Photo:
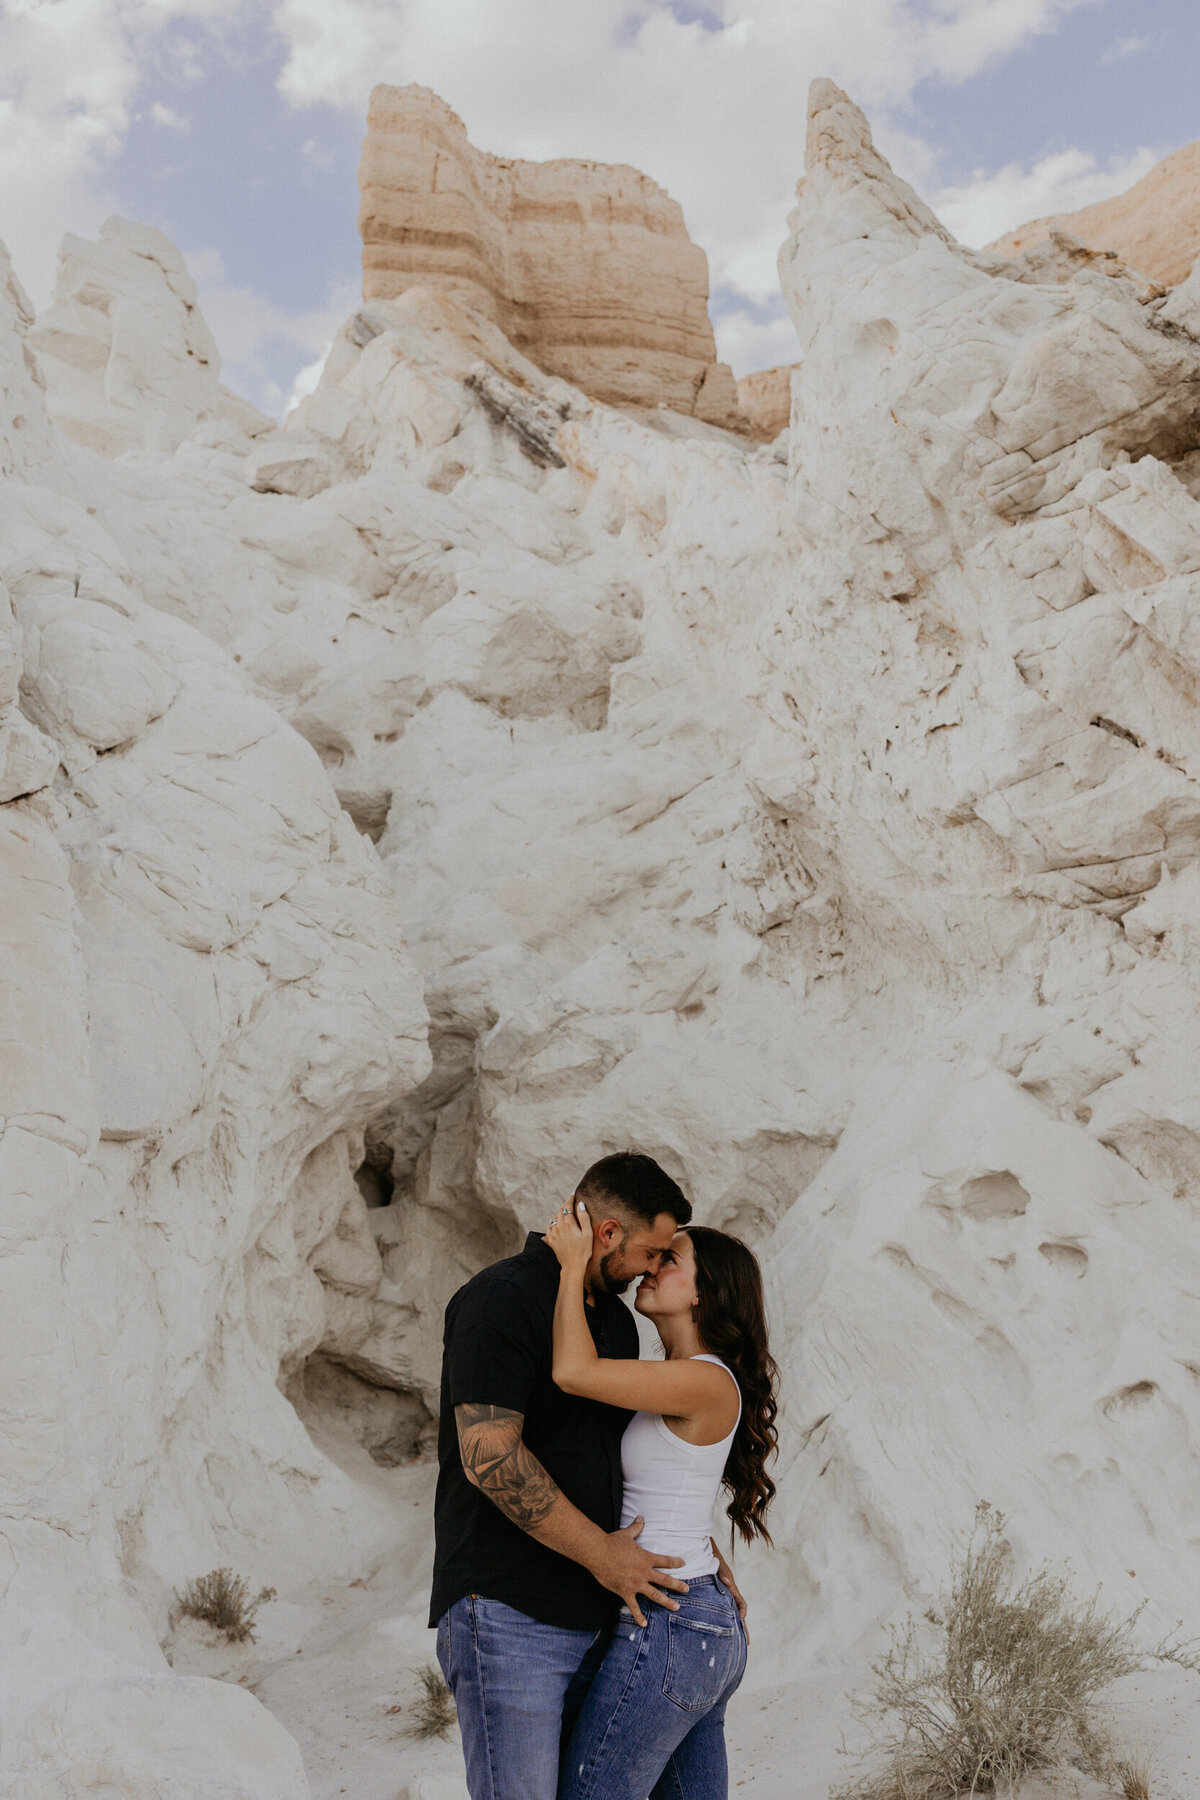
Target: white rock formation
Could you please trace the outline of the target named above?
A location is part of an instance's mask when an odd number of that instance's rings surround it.
[[[314,1446],[279,1387],[334,1330],[342,1274],[321,1246],[363,1204],[351,1178],[365,1121],[425,1075],[425,1015],[394,900],[373,853],[338,806],[318,759],[210,640],[147,603],[108,524],[129,503],[98,459],[53,438],[23,355],[19,297],[10,286],[2,340],[3,439],[10,473],[0,492],[0,743],[5,750],[2,849],[4,1119],[0,1131],[0,1316],[4,1319],[3,1632],[0,1636],[0,1793],[24,1800],[97,1793],[295,1799],[307,1790],[295,1745],[246,1693],[172,1674],[157,1645],[174,1585],[225,1561],[282,1582],[300,1559],[351,1569],[386,1520]]]
[[[136,447],[169,453],[203,420],[228,420],[253,434],[272,423],[219,385],[220,356],[198,308],[196,288],[178,250],[159,230],[113,216],[102,226],[98,244],[68,235],[61,250],[54,302],[30,336],[47,379],[50,414],[73,441],[113,457]]]
[[[782,443],[757,449],[674,414],[636,422],[538,370],[488,318],[428,287],[369,303],[346,324],[315,395],[274,432],[146,380],[102,456],[55,439],[22,351],[16,287],[0,342],[1,566],[15,608],[0,676],[10,855],[12,1101],[4,1223],[12,1340],[13,1578],[7,1590],[0,1791],[301,1794],[293,1753],[244,1694],[170,1675],[158,1655],[172,1586],[220,1562],[278,1586],[367,1565],[390,1536],[421,1557],[362,1473],[428,1444],[444,1299],[469,1271],[512,1245],[595,1154],[632,1141],[664,1160],[710,1220],[744,1228],[767,1260],[786,1404],[775,1561],[750,1560],[760,1613],[753,1679],[784,1680],[874,1645],[879,1619],[936,1586],[979,1498],[1006,1509],[1020,1556],[1067,1555],[1118,1604],[1148,1596],[1156,1622],[1200,1614],[1200,1566],[1190,1522],[1200,1426],[1192,1209],[1200,1173],[1197,1000],[1200,521],[1200,322],[1190,281],[1166,301],[1062,244],[1012,261],[962,250],[874,150],[864,118],[834,86],[815,88],[805,181],[780,271],[804,350]],[[168,457],[150,422],[163,413],[184,433]]]
[[[1200,562],[1200,509],[1171,467],[1196,443],[1200,345],[1125,279],[1088,268],[1052,286],[961,251],[872,149],[862,117],[828,84],[814,92],[806,179],[780,270],[806,354],[797,382],[791,444],[793,504],[811,539],[788,690],[813,753],[798,806],[794,774],[766,794],[800,815],[799,854],[839,896],[849,979],[878,989],[899,1035],[855,1105],[837,1153],[780,1229],[774,1261],[780,1294],[798,1290],[807,1435],[792,1437],[783,1507],[811,1587],[813,1635],[827,1640],[867,1622],[888,1579],[925,1585],[974,1497],[1009,1509],[1022,1549],[1072,1555],[1118,1599],[1148,1594],[1162,1617],[1197,1611],[1200,1584],[1181,1494],[1194,1482],[1199,1400],[1188,1345],[1196,1329],[1187,1215],[1200,1167],[1191,1084],[1197,797],[1192,692],[1199,666],[1186,634]]]

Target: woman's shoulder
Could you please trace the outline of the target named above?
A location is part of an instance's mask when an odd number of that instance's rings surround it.
[[[743,1401],[741,1385],[733,1369],[719,1357],[711,1353],[699,1353],[691,1360],[713,1371],[712,1376],[706,1379],[706,1387],[714,1402],[723,1406],[736,1395],[737,1403],[737,1417],[740,1418]],[[733,1394],[729,1393],[728,1383],[733,1383]]]
[[[724,1372],[738,1389],[740,1395],[740,1383],[734,1370],[722,1359],[713,1353],[700,1352],[694,1355],[687,1360],[704,1364]]]

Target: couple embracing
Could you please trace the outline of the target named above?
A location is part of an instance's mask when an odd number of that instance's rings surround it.
[[[678,1186],[650,1157],[624,1151],[593,1164],[543,1236],[531,1233],[522,1252],[482,1271],[454,1295],[446,1311],[431,1625],[437,1625],[437,1655],[457,1707],[472,1800],[727,1800],[724,1711],[745,1670],[745,1605],[710,1532],[718,1490],[727,1489],[727,1514],[743,1539],[769,1538],[764,1517],[775,1490],[765,1466],[775,1447],[775,1366],[768,1349],[759,1267],[736,1237],[690,1224],[691,1208]],[[636,1324],[619,1296],[640,1276],[635,1309],[657,1327],[666,1359],[640,1362]]]

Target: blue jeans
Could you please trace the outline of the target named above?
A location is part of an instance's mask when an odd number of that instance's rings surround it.
[[[725,1709],[745,1670],[747,1651],[745,1632],[731,1596],[715,1576],[693,1579],[677,1613],[643,1603],[648,1625],[639,1628],[624,1609],[585,1699],[565,1754],[560,1800],[653,1800],[727,1800],[728,1774],[724,1737]]]
[[[437,1622],[436,1656],[456,1702],[471,1800],[556,1800],[561,1751],[607,1642],[608,1632],[570,1630],[546,1625],[503,1603],[472,1594],[454,1603]]]

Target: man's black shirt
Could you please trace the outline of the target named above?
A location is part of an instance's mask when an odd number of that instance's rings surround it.
[[[619,1602],[580,1565],[542,1545],[506,1518],[465,1476],[460,1459],[454,1408],[467,1403],[494,1405],[524,1414],[523,1440],[569,1500],[606,1532],[619,1526],[622,1492],[619,1444],[630,1412],[562,1393],[552,1382],[552,1321],[559,1283],[559,1263],[540,1236],[530,1233],[522,1252],[482,1270],[454,1295],[446,1308],[439,1436],[439,1474],[435,1505],[435,1555],[430,1625],[458,1599],[470,1593],[501,1601],[549,1625],[592,1631],[611,1624]],[[634,1317],[618,1297],[599,1293],[585,1313],[600,1356],[636,1359],[639,1347]]]

